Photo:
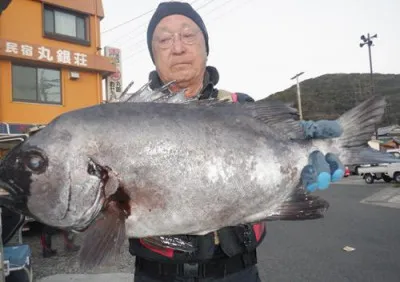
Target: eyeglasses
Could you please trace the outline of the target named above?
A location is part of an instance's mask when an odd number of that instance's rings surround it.
[[[197,36],[200,31],[201,30],[194,30],[188,29],[190,30],[185,30],[181,32],[171,33],[164,33],[158,36],[156,35],[153,40],[157,45],[159,47],[162,49],[166,49],[170,48],[177,38],[178,36],[182,43],[183,43],[187,45],[191,45],[195,43],[198,37]]]

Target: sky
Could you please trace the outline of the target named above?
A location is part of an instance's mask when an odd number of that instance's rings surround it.
[[[247,93],[257,100],[290,87],[296,83],[291,78],[299,72],[304,72],[299,81],[330,73],[369,73],[368,49],[366,45],[360,49],[361,35],[377,34],[372,51],[373,72],[400,74],[400,0],[283,0],[279,1],[265,0],[188,0],[203,18],[209,33],[210,52],[207,64],[217,68],[221,79],[216,87],[230,91]],[[121,48],[122,60],[123,88],[133,81],[135,82],[129,92],[136,90],[148,81],[148,73],[155,69],[147,50],[146,37],[147,26],[154,10],[161,1],[157,0],[103,0],[105,18],[101,21],[102,47],[107,46]]]

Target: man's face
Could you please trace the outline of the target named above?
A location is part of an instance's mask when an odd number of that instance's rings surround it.
[[[199,78],[202,81],[206,65],[207,56],[204,37],[199,27],[190,19],[181,15],[172,15],[162,19],[155,29],[153,36],[152,48],[154,56],[155,65],[160,77],[163,82],[168,82],[176,79],[177,86],[184,87],[188,87],[194,81],[198,81]]]

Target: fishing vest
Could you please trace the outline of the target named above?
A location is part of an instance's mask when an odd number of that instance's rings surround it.
[[[208,260],[214,258],[222,258],[231,257],[241,253],[253,251],[261,244],[266,234],[266,225],[264,221],[260,223],[249,224],[231,227],[226,227],[214,232],[209,233],[201,236],[183,235],[175,236],[190,242],[196,247],[197,251],[193,253],[186,253],[167,248],[154,247],[139,239],[129,239],[129,251],[131,255],[161,262],[173,262],[177,263],[198,262]],[[217,99],[222,100],[228,100],[234,103],[239,102],[242,94],[233,93],[223,90],[218,90]]]

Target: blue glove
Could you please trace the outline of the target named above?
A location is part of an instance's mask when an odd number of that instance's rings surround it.
[[[309,192],[313,192],[318,189],[323,190],[327,189],[332,182],[336,182],[342,179],[345,171],[344,166],[338,158],[337,156],[331,153],[324,155],[319,151],[313,151],[309,157],[309,164],[304,167],[301,174],[301,179],[304,186]],[[300,122],[304,130],[305,137],[311,139],[322,139],[339,137],[343,131],[339,123],[334,120],[322,120],[320,121],[302,121]]]
[[[340,137],[343,132],[343,130],[340,125],[336,120],[327,120],[311,121],[307,121],[302,120],[300,123],[304,130],[305,137],[309,139],[324,139],[331,138]]]

